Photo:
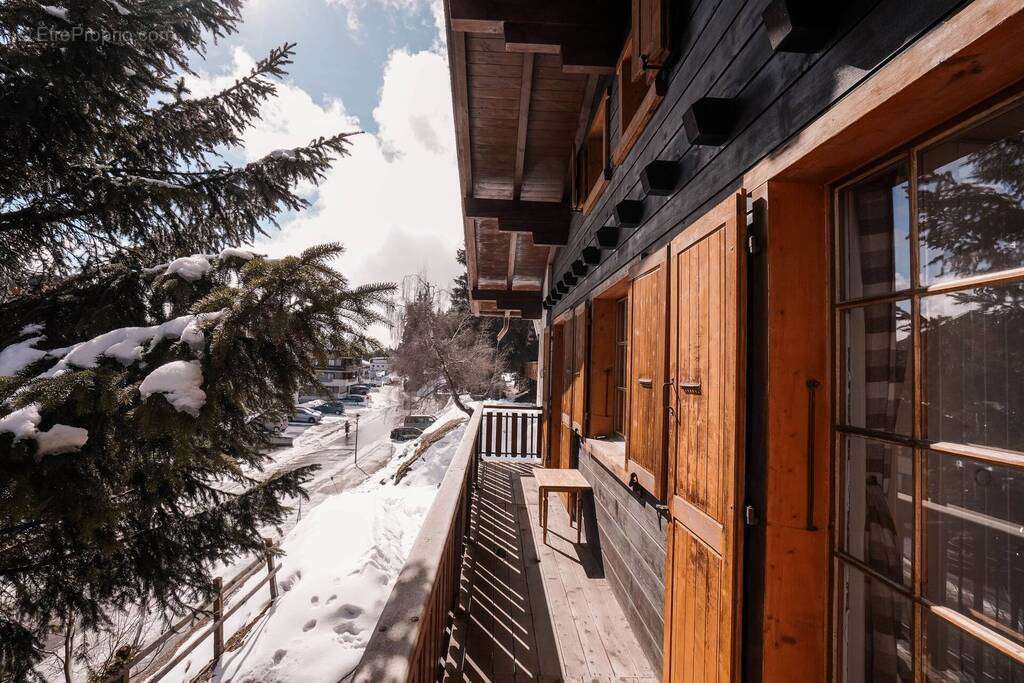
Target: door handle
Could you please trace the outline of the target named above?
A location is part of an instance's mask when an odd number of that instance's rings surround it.
[[[653,380],[650,378],[646,378],[642,377],[638,378],[638,382],[641,387],[649,389],[653,387]]]
[[[686,381],[679,384],[684,393],[692,395],[697,395],[701,394],[702,385],[700,381]]]

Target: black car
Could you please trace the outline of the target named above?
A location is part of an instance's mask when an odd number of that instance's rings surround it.
[[[400,442],[412,440],[417,438],[422,434],[422,430],[414,427],[397,427],[391,431],[390,437],[392,441],[398,441]]]
[[[345,404],[339,401],[325,403],[317,407],[317,410],[324,414],[341,415],[345,413]]]
[[[355,395],[367,396],[370,392],[370,388],[364,385],[353,385],[348,388],[348,393]]]

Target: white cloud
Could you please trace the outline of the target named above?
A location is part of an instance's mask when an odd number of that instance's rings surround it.
[[[338,159],[317,189],[305,188],[313,204],[307,211],[282,219],[281,231],[252,245],[259,251],[273,255],[294,254],[311,245],[327,242],[343,242],[347,251],[335,265],[354,284],[400,280],[409,273],[420,273],[445,288],[461,270],[454,257],[463,240],[450,87],[446,56],[436,49],[413,53],[397,49],[390,54],[384,69],[379,101],[373,112],[379,133],[354,136],[350,156]],[[288,82],[279,85],[277,97],[263,104],[262,119],[244,135],[246,158],[257,159],[276,149],[297,147],[316,137],[361,128],[358,118],[348,113],[340,99],[318,104],[308,93]],[[230,74],[203,77],[189,84],[196,96],[225,87],[254,64],[251,56],[238,48]]]

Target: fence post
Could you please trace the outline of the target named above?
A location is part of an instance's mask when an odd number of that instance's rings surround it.
[[[275,564],[272,552],[273,550],[273,541],[268,538],[264,538],[266,561],[267,570],[270,577],[269,583],[270,587],[271,600],[275,602],[278,597],[278,588],[276,576],[274,574]]]
[[[213,602],[214,632],[214,662],[219,661],[223,653],[224,648],[223,613],[223,580],[221,576],[214,579],[215,594]]]

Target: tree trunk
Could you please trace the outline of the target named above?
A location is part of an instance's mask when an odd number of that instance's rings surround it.
[[[64,675],[65,683],[73,683],[73,667],[74,631],[74,624],[71,612],[69,612],[66,623],[64,646]]]

